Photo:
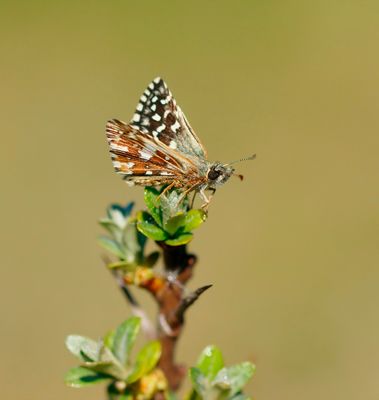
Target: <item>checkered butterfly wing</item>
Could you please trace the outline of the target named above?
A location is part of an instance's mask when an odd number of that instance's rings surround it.
[[[199,139],[191,127],[182,111],[176,102],[164,81],[158,77],[151,82],[141,97],[131,123],[132,126],[145,133],[152,135],[155,139],[160,141],[175,150],[177,150],[196,160],[201,161],[206,159],[206,152]]]
[[[106,131],[115,170],[124,176],[124,179],[130,182],[143,185],[158,185],[186,180],[195,183],[199,178],[199,166],[205,162],[206,152],[175,101],[163,80],[157,77],[149,86],[142,95],[130,125],[115,119],[107,123]]]
[[[106,131],[114,168],[116,172],[122,175],[126,181],[143,185],[158,185],[168,183],[181,177],[185,172],[183,165],[183,160],[173,155],[168,147],[162,144],[153,141],[151,136],[138,130],[134,127],[121,121],[114,119],[107,123]]]

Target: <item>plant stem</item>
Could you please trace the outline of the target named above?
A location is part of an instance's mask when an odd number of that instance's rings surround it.
[[[156,243],[162,248],[165,271],[168,275],[166,282],[162,289],[155,295],[159,306],[158,331],[158,337],[162,345],[162,354],[159,365],[165,374],[172,390],[178,390],[186,373],[185,365],[177,364],[175,360],[175,351],[177,342],[182,332],[184,324],[184,313],[210,285],[187,296],[185,290],[185,285],[192,276],[194,267],[197,260],[195,255],[187,253],[186,245],[176,246],[170,246],[161,241]],[[170,274],[174,274],[175,279],[170,279]]]

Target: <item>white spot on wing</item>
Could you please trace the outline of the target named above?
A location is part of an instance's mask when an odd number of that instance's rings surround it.
[[[156,104],[152,104],[151,106],[151,110],[154,111],[156,110]]]
[[[166,127],[166,126],[167,125],[163,124],[161,125],[156,129],[158,133],[162,132]]]
[[[140,120],[140,114],[136,113],[135,113],[132,120],[134,122],[139,122]]]
[[[154,103],[159,99],[157,98],[159,97],[155,96],[150,100]]]
[[[160,81],[162,79],[159,77],[158,77],[154,79],[154,81],[157,85]]]
[[[175,141],[171,140],[169,146],[169,147],[173,149],[177,149],[177,143]]]
[[[152,171],[146,171],[145,175],[152,175],[153,174]]]
[[[118,144],[113,142],[112,144],[111,142],[111,149],[123,151],[121,152],[128,152],[128,147],[124,145],[118,145]]]
[[[128,168],[132,168],[135,164],[134,162],[129,162],[126,164]]]
[[[149,160],[152,156],[153,155],[142,150],[139,150],[139,153],[141,157],[142,158],[146,160]]]
[[[163,171],[159,174],[162,175],[169,176],[173,174],[166,172],[168,171]]]
[[[142,111],[143,109],[143,104],[141,103],[139,103],[136,108],[138,111]]]
[[[155,84],[151,83],[147,86],[152,90],[154,89],[154,85]]]
[[[154,114],[152,117],[152,119],[156,121],[160,121],[161,120],[161,116],[158,114]]]
[[[145,95],[142,95],[140,99],[142,102],[146,102],[147,98]]]
[[[174,121],[176,122],[170,127],[175,133],[179,127],[180,129],[180,125],[178,121]]]

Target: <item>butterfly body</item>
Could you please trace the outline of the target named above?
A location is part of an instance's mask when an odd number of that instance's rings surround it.
[[[116,119],[108,121],[106,128],[107,138],[114,167],[117,173],[121,174],[124,180],[131,185],[155,186],[170,185],[167,187],[183,189],[184,195],[194,190],[200,193],[206,207],[210,201],[204,191],[208,189],[214,190],[219,186],[225,183],[234,173],[234,168],[219,162],[209,162],[205,150],[165,83],[161,78],[156,78],[149,85],[141,97],[134,115],[130,123],[126,123]]]

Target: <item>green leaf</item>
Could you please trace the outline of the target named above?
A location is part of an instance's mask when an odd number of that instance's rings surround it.
[[[139,212],[138,215],[137,229],[146,236],[156,241],[162,241],[166,239],[167,237],[167,233],[162,229],[158,226],[155,223],[153,219],[148,213],[144,212]]]
[[[189,372],[190,378],[192,382],[193,387],[195,390],[200,396],[205,398],[209,383],[206,378],[200,370],[200,369],[193,367],[194,368],[190,368]]]
[[[255,366],[249,362],[244,362],[239,364],[229,367],[221,369],[213,381],[212,384],[221,388],[222,389],[230,389],[230,397],[241,391],[247,382],[252,376],[255,370]]]
[[[136,317],[131,317],[118,326],[115,332],[113,346],[113,353],[117,358],[123,365],[127,365],[128,361],[129,361],[130,351],[135,341],[140,328],[140,318]]]
[[[154,266],[159,258],[160,254],[158,251],[155,251],[151,253],[145,258],[144,263],[145,266],[150,268]]]
[[[184,225],[185,219],[185,213],[181,213],[169,219],[168,220],[164,226],[165,231],[166,231],[172,236]]]
[[[188,204],[187,197],[183,200],[182,197],[182,193],[178,192],[176,189],[172,189],[160,197],[161,202],[162,218],[163,225],[165,225],[168,220],[179,213],[185,212]]]
[[[106,347],[111,351],[113,351],[114,341],[115,334],[115,330],[110,330],[103,339],[103,343],[105,347]]]
[[[99,219],[99,224],[105,228],[111,235],[115,235],[120,234],[121,230],[119,226],[116,223],[109,219],[101,219],[100,221]]]
[[[162,215],[160,207],[160,200],[159,196],[160,194],[158,190],[152,187],[145,187],[144,194],[144,199],[145,203],[148,208],[151,215],[155,221],[157,225],[161,226],[162,224]]]
[[[126,271],[132,271],[136,268],[136,264],[135,263],[131,263],[127,261],[119,261],[117,262],[111,263],[106,266],[110,269],[122,269]]]
[[[92,367],[96,369],[99,368],[107,368],[109,374],[120,380],[125,379],[128,374],[127,370],[120,362],[113,353],[107,346],[103,345],[100,350],[99,359],[98,363],[88,363],[84,365],[89,368]]]
[[[224,366],[222,354],[220,350],[215,346],[207,346],[203,351],[200,356],[197,364],[197,368],[211,381],[214,379],[217,374]]]
[[[138,354],[134,368],[132,372],[127,379],[128,384],[135,382],[148,373],[155,367],[161,355],[161,345],[159,341],[152,341],[143,347]]]
[[[95,341],[86,337],[78,335],[69,335],[66,339],[65,343],[67,348],[70,352],[84,361],[98,361],[100,347],[99,344]]]
[[[90,370],[119,379],[121,380],[126,378],[127,374],[127,371],[123,368],[121,364],[112,362],[113,361],[102,361],[98,362],[88,362],[83,364],[83,367]]]
[[[129,224],[126,227],[123,234],[122,241],[121,241],[124,248],[125,248],[126,260],[130,262],[140,262],[141,260],[144,246],[144,242],[142,243],[139,239],[140,234],[137,229],[135,221],[134,221]]]
[[[195,209],[191,209],[193,210],[189,210],[185,215],[185,218],[183,222],[183,226],[184,228],[183,232],[190,232],[195,229],[199,227],[206,219],[206,214],[203,210]]]
[[[119,243],[118,243],[114,240],[110,238],[105,236],[102,236],[98,238],[98,240],[99,244],[104,248],[121,259],[125,259],[124,250],[120,245]]]
[[[103,374],[92,371],[84,367],[76,367],[69,370],[65,376],[64,380],[66,385],[77,388],[88,386],[105,381],[106,380],[110,379],[110,377]]]
[[[184,233],[180,235],[177,238],[165,240],[165,243],[172,246],[176,246],[183,245],[188,243],[192,240],[193,236],[193,234],[191,233]]]

